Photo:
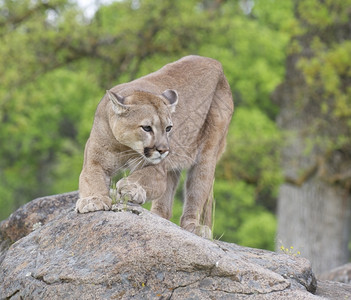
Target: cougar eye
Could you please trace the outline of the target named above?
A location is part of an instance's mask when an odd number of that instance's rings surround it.
[[[152,127],[150,126],[141,126],[144,131],[147,132],[152,132]]]
[[[172,128],[172,126],[168,126],[167,128],[166,126],[166,132],[170,132]]]

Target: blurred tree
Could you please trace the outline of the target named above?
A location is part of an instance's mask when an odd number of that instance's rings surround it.
[[[71,27],[78,27],[75,17],[78,15],[73,6],[64,0],[48,1],[0,1],[0,63],[2,67],[0,73],[0,121],[1,125],[0,138],[0,184],[1,196],[0,205],[2,218],[16,207],[36,196],[51,192],[51,176],[49,176],[56,153],[61,151],[63,138],[67,137],[74,139],[76,134],[74,126],[68,126],[76,121],[73,115],[78,113],[79,106],[75,107],[76,113],[69,101],[72,95],[66,94],[59,88],[69,87],[71,79],[52,76],[50,82],[45,78],[44,74],[73,60],[77,57],[65,46],[64,42]],[[70,85],[71,91],[77,87]],[[65,97],[59,97],[64,93]]]
[[[284,72],[285,49],[289,40],[293,15],[291,1],[268,0],[252,1],[250,8],[244,5],[246,1],[190,0],[168,1],[154,0],[126,0],[100,6],[92,18],[86,18],[79,7],[70,0],[20,0],[15,2],[5,0],[0,2],[0,65],[4,66],[0,71],[0,219],[6,217],[13,209],[37,196],[68,191],[76,189],[83,156],[84,144],[88,137],[97,103],[107,89],[119,83],[128,81],[156,70],[165,64],[188,54],[197,54],[212,57],[221,61],[232,88],[237,108],[228,139],[228,150],[218,168],[215,191],[217,201],[215,235],[227,241],[234,241],[253,246],[272,248],[275,224],[274,214],[276,189],[280,182],[279,157],[280,135],[273,121],[278,109],[270,102],[270,94],[283,78]],[[181,189],[177,195],[175,217],[179,216]],[[255,235],[259,227],[261,234]]]
[[[351,40],[350,32],[351,0],[326,1],[316,0],[295,1],[295,14],[299,23],[295,29],[294,36],[290,44],[290,54],[287,60],[287,71],[285,81],[275,92],[275,98],[281,109],[278,121],[280,127],[288,131],[283,156],[283,166],[285,174],[285,183],[280,190],[278,210],[278,238],[285,247],[293,246],[312,262],[315,272],[320,273],[348,262],[348,243],[350,236],[351,182],[351,76]]]

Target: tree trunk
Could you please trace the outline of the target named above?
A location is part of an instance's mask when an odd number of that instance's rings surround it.
[[[338,172],[343,168],[349,168],[350,163],[343,153],[334,150],[330,155],[315,145],[309,146],[313,142],[313,138],[306,129],[311,125],[312,119],[317,116],[311,111],[298,112],[297,107],[297,100],[300,95],[306,95],[306,88],[301,75],[295,68],[296,57],[289,57],[287,73],[289,80],[277,89],[274,97],[280,99],[280,114],[278,118],[278,124],[286,133],[286,143],[282,155],[282,165],[285,177],[285,183],[281,186],[278,198],[278,225],[276,245],[277,251],[282,245],[286,248],[294,247],[294,252],[300,251],[302,256],[312,261],[314,271],[318,274],[348,262],[348,243],[350,236],[351,195],[349,185],[343,185],[336,181],[330,180],[331,176]]]
[[[321,69],[309,69],[316,72],[307,83],[301,65],[305,62],[313,59],[319,63],[313,65],[323,68],[323,60],[336,45],[342,47],[344,42],[349,39],[349,25],[340,21],[336,16],[344,11],[337,7],[344,2],[339,2],[335,7],[323,1],[314,2],[330,13],[331,18],[335,17],[335,22],[327,26],[323,26],[309,20],[305,15],[308,11],[302,9],[306,3],[313,4],[307,0],[300,0],[295,2],[295,15],[300,24],[304,29],[303,34],[294,38],[291,44],[293,50],[287,59],[287,65],[285,81],[277,88],[273,96],[274,101],[279,105],[280,111],[277,121],[278,125],[287,133],[286,140],[282,155],[282,165],[285,175],[285,183],[281,186],[278,201],[278,211],[277,250],[282,246],[289,249],[294,253],[301,252],[301,256],[305,257],[311,261],[315,272],[319,274],[330,269],[346,263],[349,255],[348,246],[350,234],[351,194],[351,144],[349,131],[348,118],[339,118],[333,111],[339,98],[326,90]],[[334,72],[340,82],[339,91],[347,93],[346,88],[349,84],[348,77],[338,73],[339,69],[335,67]],[[342,144],[335,146],[338,139],[342,134],[348,140]],[[319,40],[319,49],[315,44]]]
[[[292,252],[296,254],[298,250],[303,257],[307,258],[311,261],[314,272],[318,274],[348,262],[348,242],[350,234],[350,196],[346,194],[344,190],[323,182],[317,178],[313,178],[300,187],[289,184],[282,185],[279,193],[277,247],[283,246],[286,248],[293,246]]]

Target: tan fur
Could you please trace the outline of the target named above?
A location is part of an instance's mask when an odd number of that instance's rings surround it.
[[[80,176],[79,186],[80,198],[76,205],[76,210],[82,213],[99,210],[107,210],[111,208],[111,200],[109,196],[110,178],[123,168],[131,169],[130,175],[116,183],[118,196],[128,195],[132,202],[140,204],[152,200],[152,211],[168,220],[172,214],[173,198],[182,168],[188,170],[185,191],[185,199],[181,226],[189,231],[208,236],[208,230],[203,230],[204,225],[211,228],[212,188],[216,163],[225,147],[225,139],[233,111],[233,103],[230,88],[223,72],[221,64],[213,59],[196,56],[188,56],[165,66],[158,71],[128,83],[115,86],[106,94],[98,105],[92,130],[85,149],[83,169]],[[169,133],[165,130],[168,126],[173,126]],[[150,128],[145,126],[151,126],[152,132],[147,132]],[[150,157],[145,158],[145,153]],[[144,154],[144,148],[148,149]]]

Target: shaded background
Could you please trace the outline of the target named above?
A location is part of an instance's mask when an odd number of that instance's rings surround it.
[[[324,1],[320,0],[291,1],[267,0],[186,0],[78,1],[56,0],[50,1],[0,0],[0,220],[5,218],[18,207],[36,197],[76,190],[82,165],[84,145],[89,135],[96,106],[106,90],[117,84],[131,80],[156,70],[167,63],[189,54],[208,56],[220,61],[231,86],[236,108],[229,132],[227,150],[217,168],[214,193],[216,199],[214,237],[248,246],[273,250],[282,246],[289,249],[290,255],[298,255],[297,251],[311,259],[320,272],[347,261],[350,230],[351,148],[351,99],[350,74],[351,57],[350,26],[351,0]],[[182,190],[178,189],[173,221],[177,223],[181,212]],[[323,253],[331,251],[330,243],[336,244],[330,255],[323,258]],[[339,208],[333,213],[327,205]],[[319,260],[327,261],[320,267]]]

